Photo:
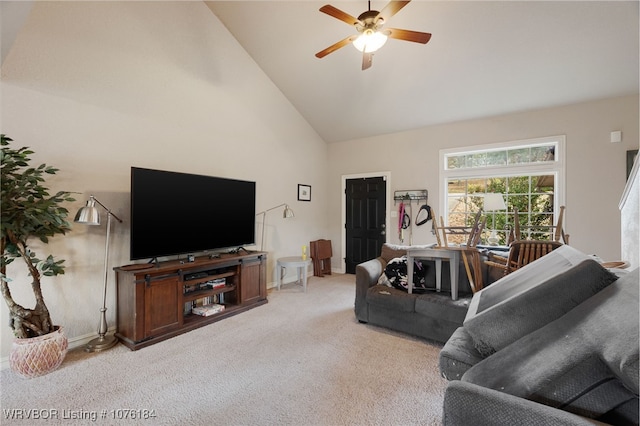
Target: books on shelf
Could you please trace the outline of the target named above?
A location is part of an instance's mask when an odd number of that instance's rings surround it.
[[[204,316],[208,316],[216,314],[225,310],[225,306],[220,304],[209,304],[192,308],[192,313],[197,315]]]
[[[226,279],[224,278],[219,278],[210,281],[206,283],[209,288],[214,289],[224,287],[226,284]]]
[[[226,278],[218,278],[216,279],[210,280],[206,282],[197,284],[189,285],[184,285],[183,290],[183,294],[188,294],[193,293],[204,290],[211,289],[217,289],[222,288],[226,286]]]

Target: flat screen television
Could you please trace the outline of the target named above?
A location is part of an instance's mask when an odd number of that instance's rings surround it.
[[[256,186],[255,182],[177,172],[131,167],[130,260],[145,259],[153,259],[158,257],[232,248],[236,248],[255,243],[255,204]]]

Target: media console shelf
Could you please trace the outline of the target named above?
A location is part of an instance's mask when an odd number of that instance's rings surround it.
[[[117,303],[117,328],[116,335],[124,345],[133,350],[139,349],[267,303],[266,280],[266,252],[251,252],[246,254],[223,254],[212,259],[208,256],[198,257],[192,262],[172,261],[161,262],[154,264],[138,264],[116,267]],[[224,306],[224,310],[209,316],[202,316],[192,313],[193,307],[214,302]]]

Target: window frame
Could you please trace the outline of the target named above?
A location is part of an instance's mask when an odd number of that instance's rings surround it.
[[[448,208],[448,180],[453,179],[479,179],[493,177],[502,177],[532,175],[554,175],[553,214],[553,224],[557,223],[561,205],[565,205],[566,183],[566,134],[544,137],[478,145],[444,149],[439,150],[439,215],[445,219],[445,224],[449,225]],[[452,155],[475,154],[482,152],[521,148],[555,144],[554,160],[546,162],[522,163],[507,165],[475,167],[452,169],[447,169],[447,157]]]

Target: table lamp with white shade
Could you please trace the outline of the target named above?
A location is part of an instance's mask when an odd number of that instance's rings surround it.
[[[492,217],[492,230],[490,235],[487,240],[490,245],[497,245],[499,240],[496,230],[495,217],[495,211],[500,210],[506,210],[507,208],[502,194],[496,193],[487,193],[484,197],[484,211],[489,212],[493,212]]]

